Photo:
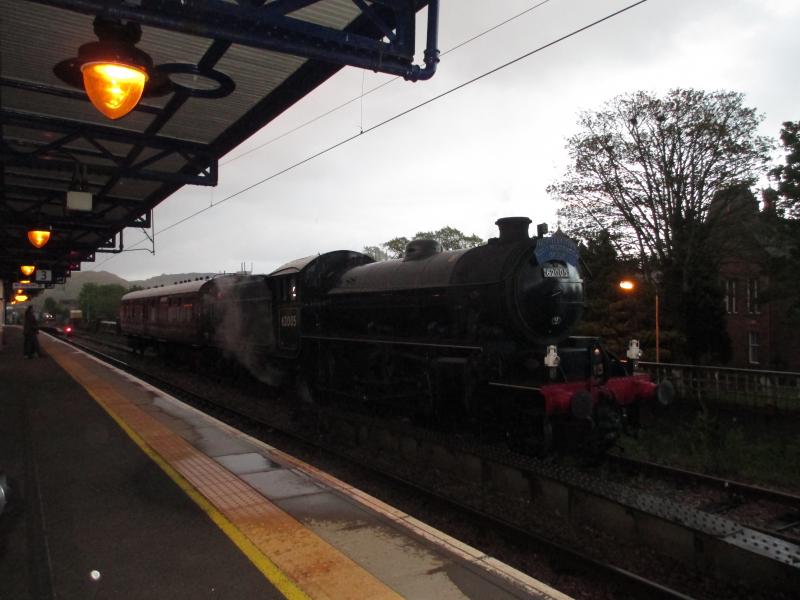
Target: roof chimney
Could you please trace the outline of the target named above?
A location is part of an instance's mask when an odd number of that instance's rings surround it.
[[[532,223],[531,219],[524,217],[505,217],[497,220],[495,224],[499,227],[499,239],[500,243],[506,243],[524,241],[529,239],[528,226]]]

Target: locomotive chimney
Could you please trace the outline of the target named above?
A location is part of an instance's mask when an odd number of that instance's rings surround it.
[[[524,241],[529,239],[528,228],[532,221],[526,217],[505,217],[497,220],[495,224],[499,227],[499,239],[500,243],[506,243]]]

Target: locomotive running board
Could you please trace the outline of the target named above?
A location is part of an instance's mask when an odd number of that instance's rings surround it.
[[[507,384],[496,382],[489,382],[488,385],[491,386],[512,389],[528,391],[541,391],[541,387],[536,387],[523,385],[511,384]]]
[[[365,338],[350,338],[327,336],[317,336],[303,335],[302,340],[325,341],[370,344],[408,346],[458,350],[483,352],[483,347],[479,346],[471,346],[448,344],[438,344],[426,342],[420,342]]]

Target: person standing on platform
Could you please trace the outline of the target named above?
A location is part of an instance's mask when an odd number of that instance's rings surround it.
[[[40,357],[41,353],[37,337],[38,333],[38,324],[33,311],[33,307],[29,306],[26,310],[24,317],[23,331],[24,337],[24,352],[25,358]]]

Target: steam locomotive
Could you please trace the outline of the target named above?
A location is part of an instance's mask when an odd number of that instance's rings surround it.
[[[120,318],[121,329],[136,350],[152,345],[165,349],[197,349],[229,355],[268,382],[293,381],[305,401],[347,401],[361,405],[390,406],[457,426],[492,427],[503,431],[512,443],[527,448],[548,449],[556,440],[580,439],[604,446],[614,442],[626,424],[635,423],[640,406],[655,398],[666,404],[671,390],[652,384],[646,376],[632,373],[633,360],[622,362],[609,353],[598,338],[569,336],[583,312],[583,288],[577,244],[560,232],[548,236],[542,225],[533,239],[527,234],[531,220],[522,216],[498,219],[499,237],[472,249],[443,251],[436,240],[410,241],[402,259],[377,262],[362,252],[336,251],[295,260],[266,275],[231,275],[132,292],[123,297]]]

